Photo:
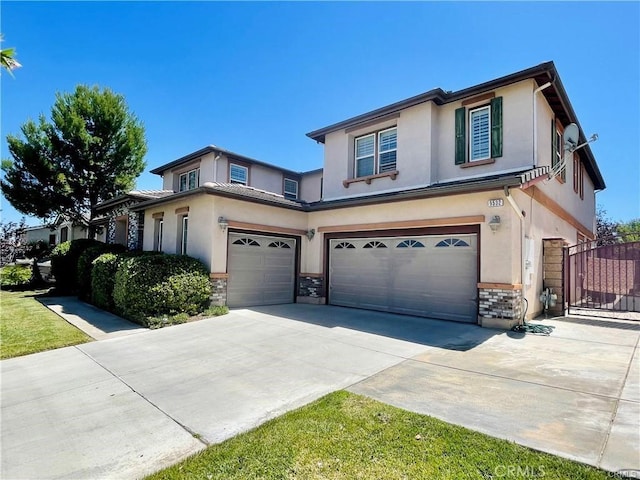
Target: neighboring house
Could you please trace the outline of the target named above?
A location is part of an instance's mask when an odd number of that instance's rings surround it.
[[[27,243],[39,241],[47,242],[50,246],[54,246],[66,241],[82,238],[87,238],[88,232],[87,223],[81,223],[73,222],[63,215],[58,215],[51,225],[44,225],[29,227],[25,230],[25,238]]]
[[[212,301],[235,307],[292,302],[314,302],[402,313],[493,326],[509,326],[522,315],[522,297],[528,300],[528,317],[541,312],[539,297],[543,287],[542,239],[558,238],[572,244],[595,235],[595,192],[606,187],[589,145],[563,156],[563,128],[572,122],[578,124],[581,145],[586,140],[552,61],[454,93],[436,89],[309,133],[310,138],[324,145],[324,169],[297,173],[229,152],[212,145],[152,170],[163,177],[164,188],[174,194],[145,201],[129,208],[144,213],[144,249],[187,254],[201,259],[211,271]],[[552,167],[559,175],[548,179]]]
[[[123,245],[132,250],[142,250],[142,234],[144,226],[144,212],[136,212],[129,210],[133,206],[144,201],[161,198],[173,194],[173,190],[134,190],[127,193],[102,202],[96,206],[96,212],[98,216],[93,222],[100,232],[98,239],[106,243]]]

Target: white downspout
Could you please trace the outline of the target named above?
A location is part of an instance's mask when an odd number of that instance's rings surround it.
[[[525,264],[525,252],[524,248],[525,242],[525,234],[524,215],[522,209],[517,204],[510,192],[509,187],[504,187],[504,193],[506,198],[520,220],[520,265],[520,279],[522,286],[522,295],[524,299],[526,297],[525,290],[526,289],[525,274],[526,269]]]
[[[217,165],[218,161],[220,158],[220,154],[218,154],[214,157],[213,176],[213,181],[214,183],[217,182]]]

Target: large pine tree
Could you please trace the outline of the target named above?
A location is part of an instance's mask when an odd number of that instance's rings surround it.
[[[61,213],[76,222],[91,221],[95,215],[95,206],[102,201],[130,190],[135,186],[135,180],[145,169],[146,142],[144,129],[141,123],[129,110],[123,97],[109,90],[79,85],[72,94],[57,94],[51,113],[50,122],[42,115],[37,123],[30,120],[21,126],[22,136],[7,135],[7,140],[12,159],[1,162],[5,176],[0,182],[2,193],[17,211],[47,220]],[[90,226],[89,236],[94,237],[94,230]]]

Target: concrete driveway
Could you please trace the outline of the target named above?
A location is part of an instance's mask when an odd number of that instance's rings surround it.
[[[0,362],[2,405],[2,478],[137,478],[171,464],[184,457],[335,390],[347,388],[405,408],[426,413],[485,432],[610,469],[640,468],[638,431],[640,394],[637,346],[640,331],[561,322],[551,337],[523,337],[466,325],[333,307],[302,305],[285,305],[235,311],[223,317],[110,339]]]

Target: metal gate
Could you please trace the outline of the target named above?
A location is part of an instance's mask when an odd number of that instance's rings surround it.
[[[570,247],[565,252],[565,269],[567,276],[565,284],[568,302],[569,313],[584,313],[590,310],[603,310],[615,312],[640,312],[640,242],[622,243],[606,245],[598,245],[595,241],[580,244]]]

